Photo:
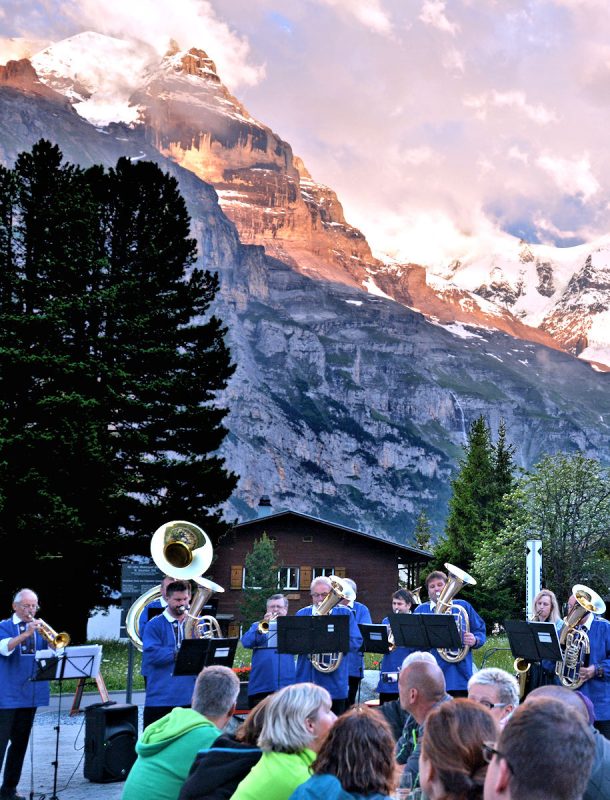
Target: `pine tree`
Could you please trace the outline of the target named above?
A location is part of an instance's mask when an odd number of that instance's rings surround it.
[[[413,543],[418,549],[429,551],[432,547],[433,535],[431,525],[426,513],[422,510],[417,517],[416,524],[413,534]]]
[[[495,484],[493,454],[490,431],[482,415],[471,424],[468,434],[468,441],[465,454],[461,460],[459,472],[452,482],[452,495],[449,505],[449,514],[446,525],[445,538],[440,541],[435,550],[435,560],[440,564],[448,562],[468,571],[468,567],[472,562],[477,542],[489,528],[491,521],[491,507],[495,494]]]
[[[196,244],[189,234],[189,218],[175,180],[151,163],[122,160],[109,172],[100,167],[85,170],[63,163],[59,149],[41,140],[30,153],[21,154],[13,170],[0,171],[0,540],[30,542],[30,559],[14,563],[7,592],[29,585],[39,593],[49,619],[66,628],[69,622],[74,641],[84,641],[87,620],[93,607],[108,605],[119,584],[121,558],[127,554],[147,553],[152,531],[171,518],[192,519],[214,539],[228,528],[218,509],[237,483],[216,453],[227,431],[222,424],[227,411],[214,405],[216,391],[225,388],[234,368],[223,340],[227,329],[208,311],[218,288],[216,277],[195,267]]]
[[[245,584],[240,605],[241,620],[244,626],[249,626],[255,621],[262,619],[266,610],[266,601],[272,595],[278,592],[278,571],[281,567],[274,543],[264,531],[259,539],[255,540],[252,550],[245,558]]]

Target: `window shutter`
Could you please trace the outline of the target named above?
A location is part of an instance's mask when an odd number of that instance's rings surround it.
[[[243,569],[242,565],[232,565],[231,568],[231,580],[230,589],[242,589],[242,583]]]
[[[230,622],[228,628],[228,638],[235,638],[239,637],[240,633],[240,627],[239,623],[235,622]]]
[[[334,573],[337,577],[341,578],[345,578],[346,576],[346,568],[344,567],[335,567],[334,569]]]
[[[300,566],[300,581],[299,585],[301,590],[309,590],[312,578],[312,566]]]

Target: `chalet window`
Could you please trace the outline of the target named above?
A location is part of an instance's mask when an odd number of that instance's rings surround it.
[[[313,567],[312,580],[319,577],[323,577],[332,575],[336,574],[334,570],[336,568],[327,566],[325,567]]]
[[[244,569],[242,565],[231,565],[231,579],[230,588],[234,590],[238,590],[243,588],[244,584]]]
[[[298,590],[299,586],[299,567],[283,567],[278,572],[278,588],[281,590]]]

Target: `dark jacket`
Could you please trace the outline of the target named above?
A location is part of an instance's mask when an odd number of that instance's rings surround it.
[[[230,734],[223,734],[217,738],[209,749],[199,751],[192,766],[188,777],[183,786],[178,800],[228,800],[234,793],[238,785],[260,759],[262,753],[258,747],[238,741]]]

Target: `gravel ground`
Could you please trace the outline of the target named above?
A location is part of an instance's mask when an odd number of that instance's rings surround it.
[[[57,697],[52,698],[50,706],[38,710],[31,739],[23,770],[18,792],[30,800],[111,800],[120,800],[124,781],[115,781],[104,783],[92,782],[84,777],[85,717],[84,709],[88,706],[101,702],[98,694],[84,694],[80,713],[70,717],[72,697],[62,696],[60,707]],[[361,701],[371,699],[378,677],[378,671],[367,671],[361,690]],[[134,692],[131,703],[138,706],[139,732],[142,730],[143,692]],[[111,700],[121,704],[125,702],[125,693],[111,693]],[[57,777],[54,768],[54,761],[57,761]]]

